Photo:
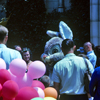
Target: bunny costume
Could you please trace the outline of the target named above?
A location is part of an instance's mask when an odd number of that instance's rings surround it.
[[[51,39],[47,41],[44,48],[44,52],[41,56],[42,61],[46,64],[47,70],[49,73],[48,74],[51,80],[50,86],[53,86],[52,77],[53,66],[60,60],[64,57],[64,55],[61,49],[61,44],[64,39],[73,39],[73,34],[71,30],[67,24],[65,22],[61,21],[60,20],[59,27],[59,32],[51,31],[52,30],[47,30],[46,34],[47,32],[47,36],[48,34],[51,38]]]

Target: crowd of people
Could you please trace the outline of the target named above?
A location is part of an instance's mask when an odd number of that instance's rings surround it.
[[[57,90],[58,94],[59,94],[57,99],[60,100],[99,100],[100,98],[100,86],[99,82],[100,74],[100,46],[97,46],[93,48],[93,44],[90,42],[88,42],[84,43],[83,48],[84,48],[84,52],[83,54],[75,55],[74,50],[75,52],[76,46],[73,40],[69,39],[64,39],[62,42],[62,48],[61,48],[64,55],[64,57],[53,66],[52,81],[53,79],[53,87]],[[8,48],[6,45],[8,38],[8,29],[5,27],[1,25],[0,26],[0,58],[4,59],[4,60],[6,63],[7,68],[5,69],[9,69],[9,65],[12,60],[18,58],[22,59],[26,62],[27,66],[26,73],[28,70],[29,65],[33,62],[31,59],[31,50],[28,48],[27,47],[23,48],[22,49],[20,45],[15,45],[13,49],[12,48]],[[89,67],[89,71],[91,74],[91,80],[89,86],[89,87],[91,98],[89,98],[85,90],[84,89],[84,74],[87,69],[86,65],[85,65],[83,57],[87,58],[86,60]],[[45,86],[45,87],[49,87],[50,85],[50,79],[48,75],[45,75],[39,79]]]

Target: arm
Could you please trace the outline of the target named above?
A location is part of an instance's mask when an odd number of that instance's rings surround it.
[[[58,95],[57,100],[59,100],[59,93],[60,95],[59,90],[60,83],[54,82],[54,87],[57,91]]]

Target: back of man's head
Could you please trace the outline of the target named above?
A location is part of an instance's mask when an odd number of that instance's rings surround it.
[[[66,39],[62,41],[62,49],[68,51],[72,50],[70,49],[74,47],[74,43],[73,40],[69,39]]]
[[[4,42],[3,41],[6,35],[8,35],[8,29],[5,27],[1,25],[0,26],[0,42]]]
[[[40,80],[44,85],[45,87],[49,87],[50,83],[50,79],[49,76],[45,75],[41,77]]]

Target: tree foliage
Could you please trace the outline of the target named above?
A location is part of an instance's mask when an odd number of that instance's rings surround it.
[[[9,30],[9,37],[7,46],[12,48],[15,44],[21,45],[23,47],[29,47],[31,50],[33,54],[33,60],[40,59],[40,56],[43,52],[46,41],[47,41],[51,38],[45,34],[47,30],[59,31],[59,23],[61,20],[68,24],[68,26],[72,29],[74,37],[74,40],[78,47],[83,45],[82,44],[86,41],[89,41],[90,26],[89,17],[89,0],[72,0],[70,1],[72,5],[70,10],[66,11],[63,13],[61,13],[57,12],[57,9],[53,10],[53,12],[47,14],[44,2],[44,0],[8,0],[6,10],[7,8],[7,15],[8,17],[11,13],[11,16],[8,22],[7,26]]]

